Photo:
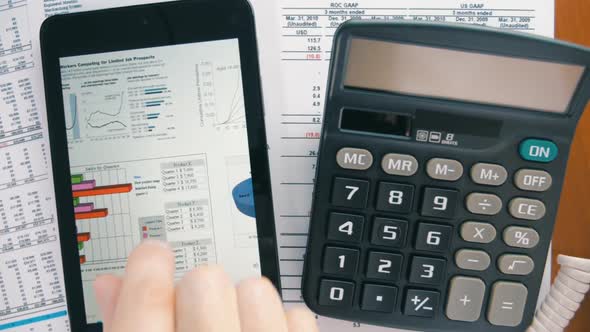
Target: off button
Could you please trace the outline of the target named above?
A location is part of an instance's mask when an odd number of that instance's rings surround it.
[[[520,155],[524,160],[536,162],[540,162],[547,163],[552,161],[557,158],[558,153],[558,149],[556,145],[552,142],[548,140],[534,139],[526,139],[520,144],[519,151]]]

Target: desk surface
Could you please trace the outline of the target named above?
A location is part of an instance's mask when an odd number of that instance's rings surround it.
[[[590,257],[590,210],[588,206],[590,202],[590,107],[588,107],[580,123],[573,143],[560,205],[553,243],[553,275],[557,272],[558,267],[555,257],[560,253],[583,257]],[[590,0],[556,0],[556,37],[565,40],[588,46],[590,46]],[[575,318],[567,329],[568,332],[581,332],[590,330],[590,297],[587,297]]]

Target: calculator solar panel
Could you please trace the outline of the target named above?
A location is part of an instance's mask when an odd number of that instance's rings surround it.
[[[571,142],[578,121],[589,98],[587,66],[590,61],[590,52],[583,48],[547,39],[477,27],[446,24],[363,22],[346,22],[335,34],[311,215],[310,230],[303,279],[303,297],[310,308],[321,315],[371,324],[418,330],[437,331],[487,330],[492,331],[522,331],[529,325],[533,317],[555,220]]]

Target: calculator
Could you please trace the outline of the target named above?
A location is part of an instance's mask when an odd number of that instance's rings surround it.
[[[304,269],[301,293],[306,303],[316,314],[374,325],[426,331],[524,331],[533,319],[558,207],[570,146],[578,121],[590,97],[590,49],[531,35],[467,25],[401,22],[350,21],[339,27],[334,39]]]

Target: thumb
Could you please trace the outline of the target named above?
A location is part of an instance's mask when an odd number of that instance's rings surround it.
[[[103,275],[97,277],[94,283],[94,289],[97,301],[102,315],[104,332],[109,332],[120,291],[121,287],[122,281],[119,277],[112,275]]]

